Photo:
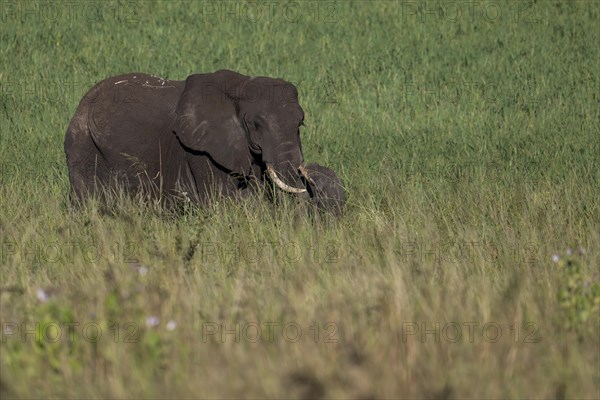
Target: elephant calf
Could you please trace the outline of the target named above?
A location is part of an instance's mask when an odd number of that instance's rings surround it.
[[[341,214],[345,204],[345,192],[340,179],[334,171],[328,168],[312,162],[304,167],[303,175],[306,177],[308,191],[311,198],[318,209],[331,212],[334,214]]]
[[[303,196],[307,193],[320,208],[336,210],[344,203],[344,191],[334,171],[314,164],[305,167],[299,131],[304,119],[304,112],[298,102],[298,91],[292,84],[280,79],[245,76],[227,69],[212,73],[190,75],[185,81],[166,80],[152,75],[134,73],[112,77],[99,82],[83,97],[67,130],[64,143],[71,189],[71,201],[76,204],[90,196],[104,197],[112,188],[121,187],[131,193],[142,193],[156,199],[169,201],[184,195],[201,204],[212,195],[245,196],[270,181],[283,191]]]

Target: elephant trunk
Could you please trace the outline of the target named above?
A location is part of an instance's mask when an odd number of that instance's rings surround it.
[[[267,173],[272,182],[276,184],[278,188],[286,192],[298,194],[308,192],[303,186],[299,170],[303,164],[303,158],[301,146],[298,139],[291,141],[282,141],[276,146],[263,146],[263,161],[266,165],[267,169]]]
[[[278,177],[272,164],[267,164],[267,172],[272,181],[282,190],[286,192],[293,193],[297,194],[306,192],[306,189],[302,188],[295,188],[286,184]],[[299,168],[303,168],[302,166]]]

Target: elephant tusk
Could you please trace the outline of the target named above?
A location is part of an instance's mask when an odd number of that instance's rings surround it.
[[[314,184],[314,180],[310,177],[310,175],[304,166],[305,165],[302,165],[298,168],[302,176],[309,182],[313,184]]]
[[[277,175],[272,165],[271,164],[267,164],[267,171],[269,176],[274,183],[282,190],[291,193],[302,193],[306,192],[306,189],[302,188],[302,189],[292,187],[286,184],[282,181],[280,179]]]

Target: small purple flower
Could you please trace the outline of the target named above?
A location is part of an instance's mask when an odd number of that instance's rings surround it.
[[[147,266],[143,265],[141,265],[138,269],[138,271],[141,276],[145,276],[148,273],[149,269]]]
[[[146,326],[150,328],[152,328],[158,326],[160,322],[159,318],[156,316],[151,316],[146,319]]]
[[[554,263],[558,263],[560,260],[560,258],[558,254],[554,254],[553,256],[552,254],[552,260]]]
[[[573,254],[573,250],[570,248],[569,247],[566,251],[566,253],[569,257],[570,256]]]

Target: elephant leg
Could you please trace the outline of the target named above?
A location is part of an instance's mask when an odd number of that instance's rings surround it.
[[[75,159],[67,159],[69,174],[69,179],[71,188],[70,195],[71,206],[75,206],[80,204],[90,197],[99,197],[104,198],[103,194],[107,187],[105,180],[108,168],[102,156],[97,152],[91,152]]]
[[[109,168],[104,158],[90,136],[88,128],[81,122],[82,118],[74,118],[67,132],[65,143],[65,151],[69,177],[70,187],[70,201],[72,206],[77,206],[84,202],[88,198],[100,195],[102,191],[101,189],[107,182]]]

